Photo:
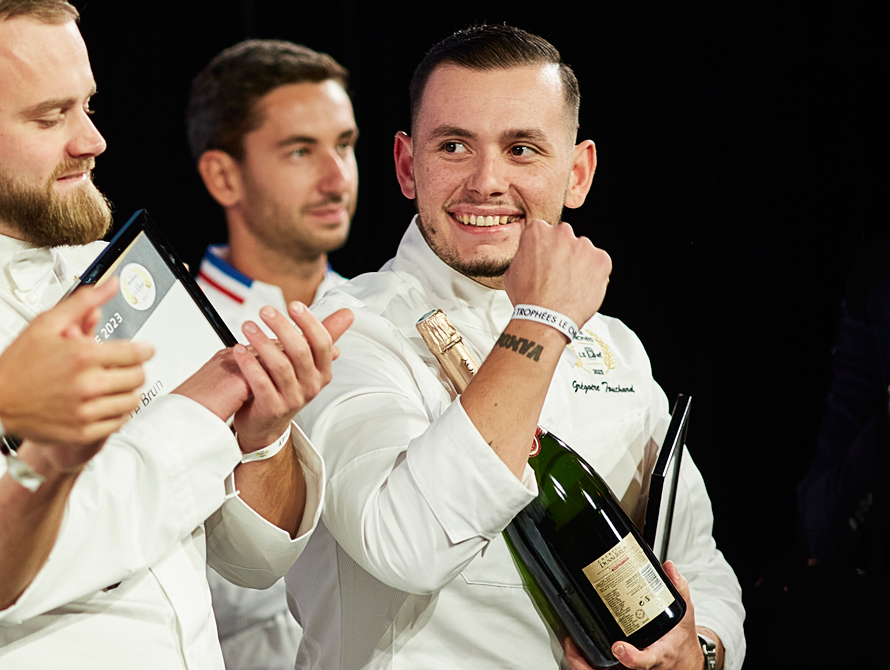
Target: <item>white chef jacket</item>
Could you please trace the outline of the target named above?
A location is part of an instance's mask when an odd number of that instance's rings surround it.
[[[302,630],[288,609],[284,580],[279,580],[266,590],[237,587],[211,570],[208,577],[221,644],[227,670],[292,670]],[[249,319],[261,326],[269,336],[275,337],[258,316],[261,307],[271,305],[283,314],[288,315],[285,298],[279,286],[249,278],[228,263],[229,247],[221,244],[208,246],[198,271],[197,282],[232,333],[243,343],[247,343],[240,326]],[[329,288],[345,283],[345,279],[329,267],[313,299],[318,300]]]
[[[333,381],[298,418],[325,458],[329,474],[323,522],[286,578],[293,611],[304,629],[296,668],[352,669],[539,669],[559,667],[563,656],[559,642],[552,638],[526,593],[500,533],[515,514],[537,494],[529,466],[520,482],[501,462],[470,422],[440,368],[414,328],[419,317],[438,307],[447,314],[479,361],[484,359],[512,316],[512,306],[505,292],[484,287],[448,267],[427,246],[414,223],[403,238],[397,254],[380,272],[363,275],[329,293],[314,308],[320,317],[346,306],[353,310],[356,322],[338,342],[342,354],[334,364]],[[564,352],[556,370],[539,421],[580,452],[608,482],[633,515],[644,462],[650,463],[669,422],[667,399],[652,378],[649,361],[639,339],[618,320],[596,314]],[[738,581],[711,537],[712,513],[703,480],[688,455],[684,457],[669,556],[689,581],[697,623],[715,630],[727,648],[726,669],[739,670],[744,657],[743,610]]]
[[[276,580],[299,554],[319,516],[324,477],[321,459],[301,433],[295,435],[308,486],[306,514],[297,539],[261,518],[236,495],[232,473],[240,458],[240,450],[226,424],[193,400],[175,394],[160,397],[108,441],[82,472],[72,491],[57,540],[44,567],[14,605],[0,612],[0,667],[35,669],[67,667],[95,668],[222,670],[223,666],[205,577],[207,548],[214,567],[243,584],[264,588]],[[56,302],[104,245],[36,250],[24,242],[0,235],[0,348],[5,348],[33,317]],[[0,477],[6,472],[6,461],[0,458]]]

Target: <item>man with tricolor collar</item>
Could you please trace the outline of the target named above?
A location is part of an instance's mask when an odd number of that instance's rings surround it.
[[[188,135],[192,155],[207,190],[224,211],[228,234],[228,245],[210,245],[200,266],[198,281],[232,332],[239,333],[241,324],[262,305],[280,306],[296,300],[308,305],[344,279],[329,267],[327,254],[345,244],[356,205],[358,177],[354,148],[359,135],[347,89],[348,71],[329,56],[283,40],[248,40],[222,51],[193,79],[187,115]]]
[[[355,313],[355,325],[341,340],[332,382],[297,419],[323,454],[329,476],[322,523],[286,579],[292,604],[304,630],[296,668],[387,670],[394,668],[503,668],[535,670],[588,667],[570,642],[551,634],[525,589],[500,532],[537,493],[529,463],[529,441],[538,424],[555,432],[595,467],[633,516],[640,515],[640,489],[670,420],[667,398],[653,378],[648,357],[637,336],[616,319],[599,314],[612,268],[610,257],[562,221],[563,210],[581,207],[591,186],[597,159],[592,140],[578,140],[579,82],[554,47],[541,38],[508,26],[491,24],[461,31],[433,46],[416,69],[411,84],[411,135],[397,133],[394,149],[396,173],[403,195],[415,201],[417,210],[394,257],[377,272],[365,274],[329,292],[312,310],[321,315],[346,306]],[[713,541],[711,505],[702,479],[691,458],[684,455],[666,571],[688,604],[686,616],[665,636],[643,650],[619,640],[610,649],[622,667],[649,670],[739,670],[744,659],[743,609],[738,581]],[[414,327],[419,319],[437,308],[445,312],[481,366],[459,397]]]
[[[322,325],[302,305],[292,304],[287,315],[268,307],[259,314],[279,340],[274,343],[252,322],[242,330],[251,345],[222,349],[186,381],[130,419],[126,395],[93,411],[122,427],[114,432],[73,421],[74,431],[35,428],[15,419],[6,428],[20,430],[22,439],[6,440],[0,464],[0,668],[88,667],[98,669],[224,670],[206,577],[207,561],[240,583],[263,589],[280,576],[300,553],[320,513],[324,482],[323,462],[299,430],[292,428],[292,418],[329,379],[333,342],[352,319],[344,314]],[[37,369],[42,376],[71,378],[62,365],[120,367],[125,378],[113,380],[101,370],[80,382],[68,411],[83,413],[81,397],[125,390],[140,382],[138,364],[152,352],[141,347],[115,347],[92,340],[97,320],[93,308],[117,289],[116,284],[59,302],[105,245],[100,241],[112,224],[109,204],[91,181],[94,164],[107,145],[91,119],[90,101],[97,90],[87,51],[77,26],[78,12],[67,0],[0,0],[0,348],[14,358],[42,356],[29,323],[51,330],[70,357],[66,361],[49,354]],[[28,353],[16,348],[31,343]]]
[[[200,266],[197,281],[232,332],[240,334],[242,324],[266,304],[282,309],[294,299],[308,305],[345,279],[329,267],[327,253],[345,244],[356,205],[358,178],[354,149],[358,133],[347,88],[348,72],[328,55],[282,40],[247,40],[221,51],[193,80],[187,115],[188,135],[192,154],[207,190],[223,209],[228,231],[228,244],[209,246]],[[283,580],[262,591],[238,588],[210,570],[208,577],[227,670],[291,670],[301,632],[288,608]]]

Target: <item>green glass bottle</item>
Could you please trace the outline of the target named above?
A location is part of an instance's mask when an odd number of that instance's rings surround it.
[[[518,569],[543,618],[559,636],[569,635],[591,664],[602,667],[618,665],[610,645],[624,639],[639,649],[649,646],[678,624],[686,612],[686,604],[642,537],[605,482],[583,458],[553,434],[538,427],[528,459],[537,480],[539,495],[514,518],[504,533]],[[417,327],[431,352],[436,356],[458,393],[465,389],[478,367],[458,332],[439,309],[422,317]]]

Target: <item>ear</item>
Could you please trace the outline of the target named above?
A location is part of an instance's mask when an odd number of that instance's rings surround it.
[[[208,150],[202,154],[198,161],[197,167],[205,186],[212,197],[224,208],[232,207],[240,201],[243,193],[240,167],[232,156],[222,150]]]
[[[586,140],[573,147],[573,160],[571,178],[565,204],[566,207],[574,209],[579,207],[583,204],[590,189],[596,168],[596,151],[594,143],[590,140]]]
[[[415,184],[413,172],[413,139],[405,133],[400,131],[395,135],[394,154],[396,173],[403,194],[406,198],[415,199]]]

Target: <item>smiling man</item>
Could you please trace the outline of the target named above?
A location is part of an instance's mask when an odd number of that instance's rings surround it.
[[[208,247],[201,265],[197,281],[234,334],[240,332],[242,324],[267,303],[282,309],[293,299],[310,305],[327,290],[346,281],[329,267],[327,253],[345,244],[356,205],[358,176],[354,150],[358,132],[347,90],[348,72],[329,56],[284,40],[248,40],[222,51],[193,80],[187,118],[191,150],[206,188],[224,211],[230,243]],[[291,670],[301,630],[288,610],[283,580],[263,591],[237,588],[214,572],[208,574],[222,647],[228,670]]]
[[[525,590],[500,532],[536,494],[527,447],[538,423],[555,431],[592,463],[635,517],[645,472],[669,424],[668,401],[652,377],[649,361],[638,338],[620,322],[599,313],[611,270],[611,258],[561,220],[563,209],[582,205],[595,175],[596,155],[592,141],[577,142],[579,91],[575,75],[546,40],[509,26],[484,26],[460,32],[433,47],[415,71],[411,86],[411,135],[397,134],[394,150],[396,174],[404,196],[415,200],[418,211],[395,255],[379,272],[364,275],[328,293],[314,308],[321,315],[346,305],[356,313],[355,327],[342,340],[333,382],[299,418],[325,456],[329,478],[323,522],[286,580],[304,631],[297,668],[353,669],[556,668],[585,666],[572,646],[552,637]],[[625,667],[695,670],[713,665],[738,670],[744,658],[743,611],[737,579],[714,544],[710,503],[700,473],[686,455],[670,550],[676,569],[665,568],[690,606],[683,621],[661,640],[641,651],[617,642],[612,650]],[[437,307],[449,316],[482,366],[459,399],[414,327],[420,317]],[[578,334],[527,318],[532,312],[579,324]],[[509,344],[522,338],[535,343],[531,357]],[[706,659],[699,634],[715,642]]]
[[[0,217],[10,229],[20,235],[26,233],[35,245],[82,244],[101,238],[111,226],[111,211],[105,199],[92,182],[92,172],[96,156],[105,151],[106,143],[90,120],[90,100],[96,90],[86,50],[76,29],[65,32],[60,40],[44,48],[54,25],[44,24],[29,32],[44,32],[43,40],[8,39],[3,43],[4,99],[4,128],[0,145]],[[72,135],[64,154],[60,156],[57,143],[45,141],[47,136],[62,139],[65,133]],[[20,37],[22,31],[13,31],[7,26],[10,37]]]
[[[574,137],[578,101],[566,102],[560,68],[524,65],[502,71],[496,83],[488,74],[445,63],[430,74],[426,93],[429,103],[417,109],[412,124],[424,132],[414,132],[414,139],[400,133],[395,147],[397,172],[404,196],[416,199],[418,212],[417,226],[433,252],[453,269],[491,288],[503,288],[503,277],[516,252],[525,222],[537,219],[558,224],[564,206],[572,208],[582,205],[596,167],[596,152],[590,139],[576,146],[565,137]],[[466,117],[478,122],[453,126],[454,120]],[[527,108],[533,105],[538,111],[529,122]]]
[[[103,669],[223,670],[205,574],[208,560],[237,582],[262,589],[280,577],[303,547],[319,513],[324,479],[322,461],[290,420],[330,377],[332,342],[351,319],[347,314],[322,325],[302,306],[292,306],[287,315],[268,307],[260,315],[279,340],[273,343],[251,322],[242,330],[252,346],[223,349],[181,385],[131,419],[126,396],[95,411],[121,428],[111,435],[100,426],[83,428],[83,416],[36,432],[15,415],[9,427],[24,430],[22,443],[0,460],[0,665],[4,668],[85,667]],[[87,51],[77,26],[78,11],[65,0],[0,0],[0,348],[4,361],[31,357],[36,373],[70,379],[70,367],[86,367],[128,350],[103,343],[101,355],[80,344],[93,344],[94,307],[117,289],[114,283],[71,297],[52,309],[102,249],[111,218],[108,206],[93,184],[90,170],[106,144],[91,120],[90,101],[96,89]],[[150,352],[134,345],[132,354],[117,361],[125,378],[115,381],[100,373],[79,378],[68,412],[84,412],[82,398],[141,385],[140,363]],[[35,326],[60,339],[48,353],[35,336]]]

